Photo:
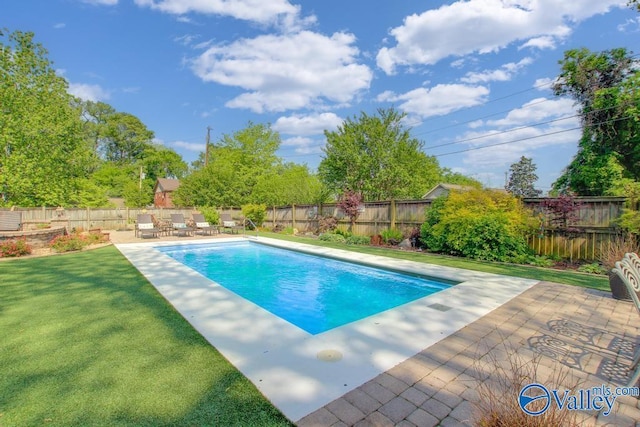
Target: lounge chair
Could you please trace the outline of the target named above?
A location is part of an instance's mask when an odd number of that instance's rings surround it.
[[[195,222],[195,233],[199,233],[203,235],[212,235],[218,233],[218,227],[210,224],[211,223],[207,222],[203,214],[192,214],[193,221]]]
[[[185,221],[183,214],[171,214],[171,218],[173,230],[173,235],[183,236],[187,236],[194,231],[194,228],[188,226]]]
[[[239,230],[244,230],[244,226],[242,225],[238,225],[235,220],[232,219],[231,215],[227,213],[224,213],[220,215],[220,219],[222,223],[222,226],[223,230],[229,230],[230,233],[239,232]]]
[[[621,277],[627,287],[630,296],[640,315],[640,259],[637,254],[627,253],[621,261],[616,262],[615,267],[612,271]],[[635,386],[640,378],[640,351],[637,351],[629,370],[635,370],[630,379],[627,386],[630,387]]]
[[[136,232],[136,236],[140,236],[141,238],[148,237],[158,237],[159,229],[155,227],[154,223],[150,214],[137,214]]]

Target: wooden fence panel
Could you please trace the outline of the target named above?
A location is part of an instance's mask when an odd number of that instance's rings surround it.
[[[606,229],[586,229],[576,232],[568,233],[556,230],[546,230],[541,234],[539,233],[528,237],[528,244],[538,255],[555,256],[573,261],[580,260],[598,260],[605,249],[612,243],[621,238],[620,233],[614,230]]]

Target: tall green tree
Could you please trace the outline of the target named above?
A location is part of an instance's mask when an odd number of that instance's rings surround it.
[[[508,182],[505,188],[507,191],[516,197],[522,198],[529,197],[538,197],[542,192],[535,188],[535,183],[538,179],[536,172],[537,166],[533,163],[532,159],[522,156],[519,161],[510,166]]]
[[[3,30],[0,33],[0,203],[27,206],[50,205],[67,205],[76,189],[75,181],[87,175],[84,166],[90,154],[81,137],[81,124],[79,112],[73,105],[73,97],[67,93],[67,82],[57,75],[42,45],[34,41],[34,33],[17,31],[10,34]]]
[[[640,123],[637,118],[638,107],[640,103],[638,62],[625,48],[618,48],[600,52],[592,52],[585,48],[568,50],[561,61],[562,71],[553,89],[556,95],[567,95],[576,100],[582,120],[583,129],[578,152],[564,173],[554,185],[556,189],[567,188],[579,195],[601,195],[609,193],[616,184],[607,167],[617,163],[624,168],[623,175],[640,180],[640,151],[638,147],[640,128]]]
[[[566,167],[563,173],[552,185],[552,194],[574,194],[580,196],[611,196],[622,195],[625,182],[626,182],[624,169],[617,160],[617,156],[614,152],[602,154],[595,152],[589,133],[586,130],[579,144],[579,148],[571,163]]]
[[[326,193],[321,182],[317,176],[311,173],[306,165],[300,165],[292,163],[287,163],[279,167],[274,168],[272,172],[261,175],[253,188],[251,198],[253,203],[259,203],[271,206],[281,206],[295,204],[313,204],[326,201]]]
[[[371,116],[363,112],[357,117],[349,118],[335,131],[325,131],[326,143],[324,150],[324,156],[319,166],[319,174],[324,184],[337,194],[347,189],[360,193],[367,200],[379,200],[399,198],[418,198],[437,183],[441,174],[440,168],[435,158],[422,153],[423,143],[410,135],[410,130],[402,123],[406,115],[393,109],[379,109],[376,115]]]
[[[280,145],[280,135],[271,129],[269,125],[249,122],[247,127],[230,135],[224,135],[217,144],[210,147],[207,164],[194,172],[181,181],[181,186],[175,191],[174,202],[186,206],[239,206],[257,201],[252,199],[253,189],[264,175],[273,174],[275,169],[282,163],[276,153]]]
[[[120,163],[134,163],[142,158],[145,150],[151,143],[154,137],[154,133],[146,127],[139,118],[131,114],[118,112],[110,116],[107,121],[107,126],[104,147],[105,156],[106,160],[114,161]]]

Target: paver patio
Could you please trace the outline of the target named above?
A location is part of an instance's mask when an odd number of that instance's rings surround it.
[[[505,360],[505,353],[514,350],[522,361],[538,361],[537,380],[542,384],[558,369],[564,369],[568,374],[566,387],[590,388],[604,384],[613,387],[626,385],[629,365],[638,342],[640,319],[632,303],[614,300],[609,293],[548,282],[542,282],[480,319],[299,421],[299,427],[326,426],[465,426],[472,425],[473,414],[479,383],[491,380],[491,364],[498,360]],[[584,425],[640,426],[640,407],[638,397],[619,396],[609,417],[594,412],[579,414]]]

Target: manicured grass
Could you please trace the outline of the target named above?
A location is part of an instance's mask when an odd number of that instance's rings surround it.
[[[0,263],[0,426],[50,425],[55,426],[291,426],[285,417],[263,397],[255,387],[182,318],[114,247],[110,246],[90,251],[51,257],[13,260]]]
[[[587,274],[571,271],[510,264],[471,260],[459,257],[445,256],[423,252],[403,251],[396,249],[359,245],[350,245],[321,241],[316,239],[265,232],[260,232],[261,236],[333,248],[348,250],[361,253],[385,256],[395,258],[458,268],[512,276],[573,285],[609,291],[608,277]]]

